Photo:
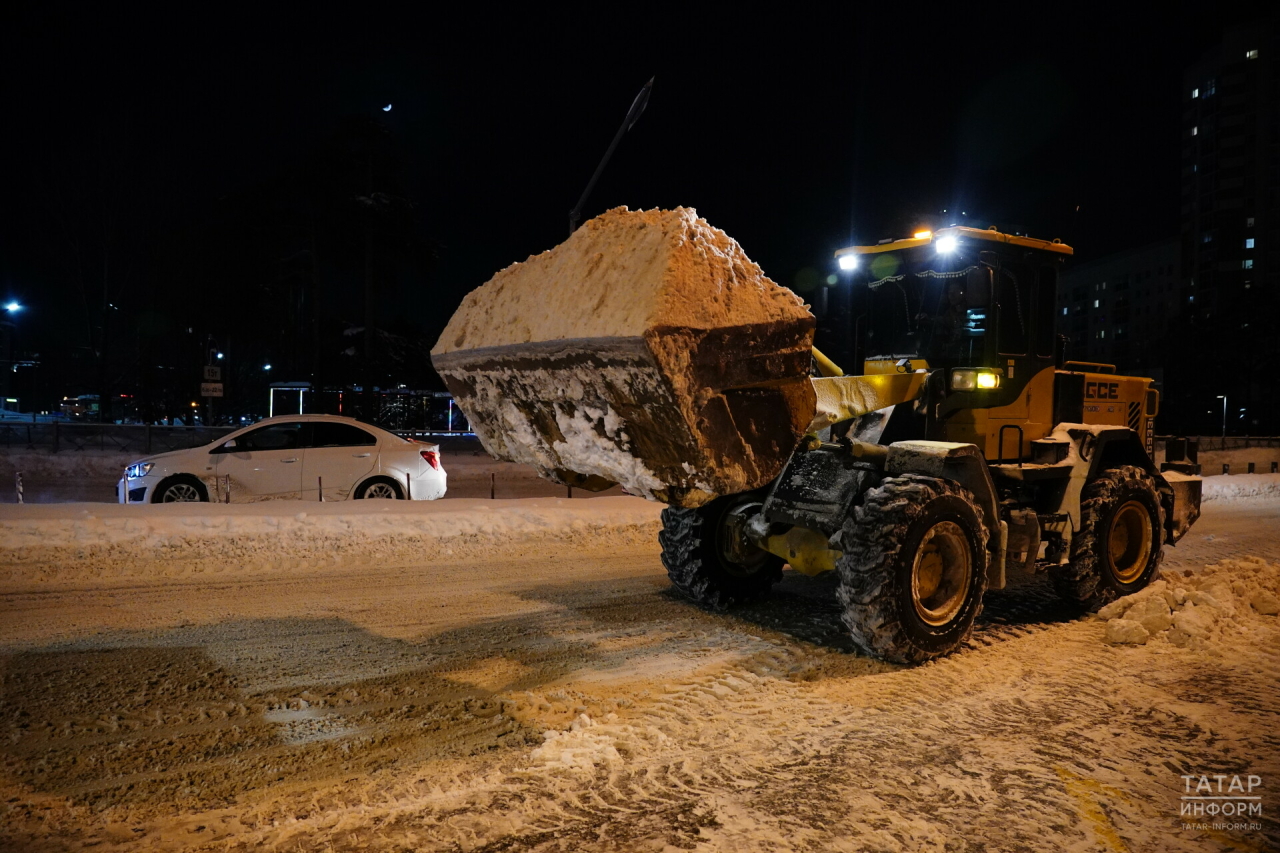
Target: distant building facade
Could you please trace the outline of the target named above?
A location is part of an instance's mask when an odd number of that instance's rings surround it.
[[[1166,358],[1170,372],[1171,405],[1181,418],[1204,420],[1207,432],[1225,397],[1230,401],[1229,432],[1236,434],[1280,433],[1280,405],[1274,392],[1275,369],[1280,365],[1280,333],[1277,329],[1280,282],[1280,79],[1276,73],[1280,59],[1279,18],[1273,13],[1268,21],[1224,31],[1221,43],[1187,68],[1182,79],[1181,245],[1183,322],[1176,336],[1182,348],[1170,348]],[[1229,357],[1229,370],[1217,354]]]
[[[1125,372],[1162,378],[1161,354],[1170,326],[1181,310],[1182,277],[1180,240],[1173,238],[1153,244],[1118,253],[1064,270],[1058,292],[1058,332],[1068,337],[1067,355],[1072,360],[1113,364]]]
[[[1273,286],[1280,266],[1280,94],[1276,73],[1277,27],[1273,22],[1225,31],[1222,43],[1186,70],[1183,81],[1182,218],[1183,253],[1188,279],[1187,302],[1198,303],[1198,313],[1207,314],[1250,303],[1250,291],[1267,281]]]

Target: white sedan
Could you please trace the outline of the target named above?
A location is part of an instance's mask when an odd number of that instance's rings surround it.
[[[442,497],[446,490],[446,475],[437,445],[407,440],[379,428],[349,418],[324,415],[287,415],[264,420],[201,447],[164,453],[140,459],[128,465],[117,487],[119,503],[154,503],[206,501],[241,503],[275,499],[335,500],[374,498],[428,500]]]

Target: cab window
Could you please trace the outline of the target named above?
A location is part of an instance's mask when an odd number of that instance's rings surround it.
[[[279,423],[257,429],[236,438],[235,452],[243,452],[296,449],[302,446],[301,437],[303,423]]]
[[[307,447],[332,447],[371,446],[377,443],[376,438],[364,430],[349,424],[325,422],[313,422],[311,425],[312,435]]]

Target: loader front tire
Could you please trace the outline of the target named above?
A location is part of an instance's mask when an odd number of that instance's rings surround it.
[[[659,533],[662,561],[675,588],[696,603],[718,609],[765,598],[781,576],[783,560],[745,542],[736,523],[743,509],[760,502],[761,497],[753,492],[719,498],[697,509],[668,507],[662,511],[663,530]]]
[[[950,653],[967,639],[981,608],[987,582],[987,534],[978,505],[969,491],[950,481],[910,474],[884,480],[880,486],[870,490],[841,528],[842,556],[837,562],[839,577],[838,598],[844,608],[843,619],[856,645],[867,655],[894,662],[919,663]]]
[[[1070,563],[1051,568],[1051,579],[1059,597],[1096,609],[1119,597],[1141,590],[1158,577],[1159,565],[1163,557],[1162,542],[1163,518],[1160,500],[1151,476],[1136,466],[1123,466],[1106,470],[1083,488],[1081,495],[1081,527],[1072,540]]]

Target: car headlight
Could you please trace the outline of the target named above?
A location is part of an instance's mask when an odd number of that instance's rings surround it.
[[[951,371],[951,390],[958,391],[990,390],[999,388],[1001,383],[1000,371],[996,370],[968,368],[958,368]]]
[[[125,473],[127,479],[138,479],[147,475],[154,467],[154,463],[150,462],[136,463],[127,467]]]

